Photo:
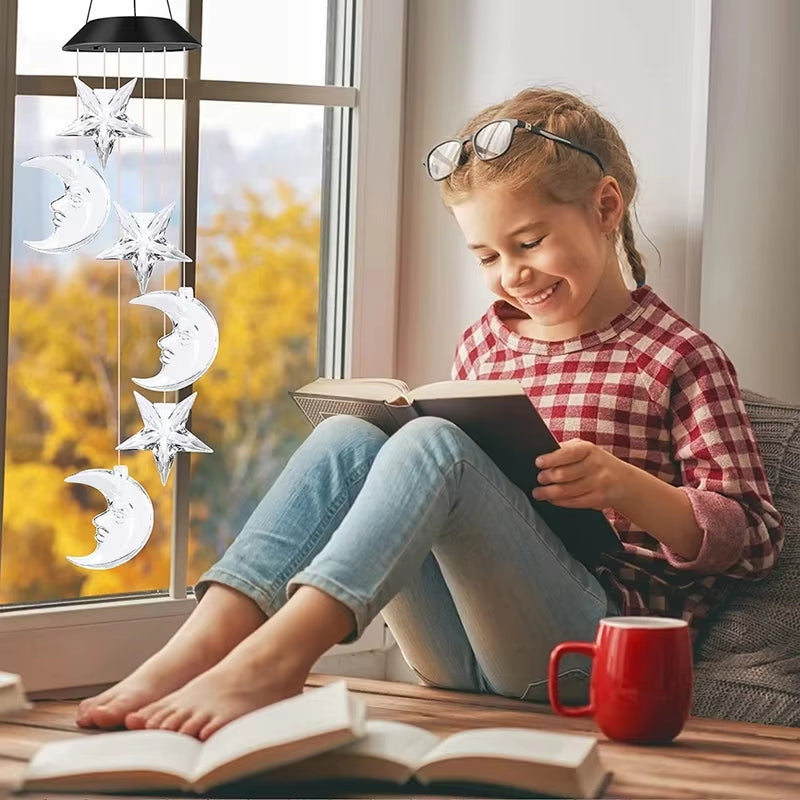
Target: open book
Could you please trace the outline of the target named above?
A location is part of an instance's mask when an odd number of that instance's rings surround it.
[[[347,691],[345,683],[340,681],[318,689],[313,689],[242,716],[226,725],[203,742],[186,734],[159,730],[124,731],[81,736],[45,744],[36,752],[27,766],[23,790],[90,792],[160,791],[177,790],[203,792],[209,788],[320,753],[353,741],[365,733],[366,703]]]
[[[535,457],[557,449],[559,445],[518,381],[506,380],[448,381],[429,384],[412,390],[402,381],[391,379],[355,379],[345,380],[321,378],[289,393],[314,427],[328,417],[343,414],[357,416],[374,424],[390,436],[408,421],[420,416],[437,416],[453,422],[476,442],[514,484],[518,486],[575,558],[591,568],[603,553],[620,552],[623,548],[618,535],[602,513],[591,509],[568,509],[532,498],[532,491],[538,484]]]
[[[596,739],[590,736],[537,731],[523,728],[494,728],[469,730],[441,737],[419,727],[393,721],[369,720],[365,736],[355,742],[295,764],[270,772],[265,779],[276,789],[291,782],[295,791],[316,784],[328,787],[335,782],[341,787],[356,790],[408,787],[409,782],[440,791],[446,784],[451,790],[483,787],[497,794],[499,790],[510,789],[527,796],[597,797],[611,775],[601,763]],[[282,796],[305,796],[291,793]]]
[[[396,792],[402,789],[424,794],[456,793],[501,796],[531,796],[598,797],[611,775],[601,763],[596,739],[592,736],[538,731],[524,728],[496,728],[469,730],[441,737],[419,727],[391,721],[366,720],[366,707],[341,681],[262,708],[226,725],[203,743],[187,735],[168,731],[150,730],[89,734],[44,744],[27,764],[23,791],[120,792],[204,791],[226,784],[241,797],[329,797],[331,792]]]
[[[0,672],[0,716],[9,716],[32,708],[26,697],[21,678],[19,675],[7,672]]]

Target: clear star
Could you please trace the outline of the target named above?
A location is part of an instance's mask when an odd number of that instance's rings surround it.
[[[101,89],[93,90],[79,79],[74,77],[79,97],[84,107],[84,113],[58,134],[62,136],[92,136],[98,155],[104,169],[115,142],[118,137],[143,137],[149,135],[143,128],[128,118],[125,112],[137,79],[133,79],[118,89]]]
[[[163,486],[166,484],[176,452],[214,452],[208,446],[186,429],[186,423],[192,406],[198,393],[196,392],[178,403],[153,403],[134,390],[134,395],[144,423],[143,429],[117,446],[116,450],[151,450],[155,459]]]
[[[141,294],[145,293],[155,263],[167,260],[188,262],[192,259],[167,241],[165,234],[175,203],[171,204],[155,214],[150,212],[130,213],[114,201],[115,208],[123,231],[121,237],[115,244],[98,254],[96,258],[102,260],[127,260],[131,262],[136,275]]]

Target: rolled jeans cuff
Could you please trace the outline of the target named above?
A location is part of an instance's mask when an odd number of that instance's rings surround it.
[[[219,566],[215,565],[202,574],[194,586],[195,597],[199,603],[211,583],[217,583],[232,588],[252,600],[267,617],[274,616],[281,604],[276,602],[276,598],[272,598],[259,587],[240,575],[231,572]]]
[[[366,603],[345,586],[330,578],[306,568],[295,575],[287,584],[286,591],[287,599],[291,598],[295,591],[302,585],[312,586],[324,592],[341,603],[352,612],[355,622],[355,629],[339,643],[346,644],[356,641],[363,633],[376,614],[371,612]]]

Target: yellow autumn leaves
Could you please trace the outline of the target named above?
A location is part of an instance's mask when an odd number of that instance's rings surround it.
[[[117,264],[88,258],[71,273],[61,273],[49,266],[12,274],[3,528],[0,558],[0,603],[21,603],[167,589],[169,577],[174,465],[167,486],[162,488],[151,452],[123,452],[120,460],[149,493],[156,511],[153,532],[145,548],[130,562],[106,571],[89,571],[70,564],[65,556],[89,554],[95,547],[93,517],[107,507],[102,495],[92,488],[64,483],[64,477],[86,468],[110,468],[117,463]],[[316,377],[320,227],[318,202],[300,199],[288,185],[278,184],[269,199],[248,191],[235,207],[219,211],[198,237],[196,296],[213,311],[220,329],[220,352],[211,367],[192,388],[198,392],[190,429],[216,452],[191,456],[190,583],[223,552],[309,427],[288,397],[286,391]],[[129,379],[157,374],[159,352],[155,341],[163,334],[163,314],[126,302],[139,293],[129,263],[121,263],[121,438],[126,439],[143,425],[131,391],[135,388],[154,402],[164,402],[164,395],[140,390]],[[171,264],[166,288],[175,290],[181,281],[177,268]],[[157,265],[147,290],[163,289],[162,271]],[[177,394],[168,392],[166,402],[175,402]]]

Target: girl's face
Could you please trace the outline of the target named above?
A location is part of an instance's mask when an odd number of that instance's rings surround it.
[[[614,179],[604,179],[597,188],[592,214],[575,206],[544,203],[531,194],[500,187],[480,189],[452,209],[469,247],[478,260],[486,282],[491,291],[522,312],[516,331],[532,338],[554,341],[573,337],[599,328],[624,311],[631,302],[630,293],[622,278],[612,241],[604,233],[616,230],[622,215],[622,199]]]

